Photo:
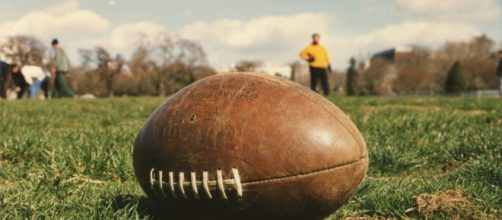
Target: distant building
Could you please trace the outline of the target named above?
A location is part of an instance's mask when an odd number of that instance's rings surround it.
[[[409,57],[412,53],[412,48],[410,47],[397,47],[393,48],[382,51],[376,53],[372,56],[372,60],[376,58],[382,58],[389,61],[394,62],[398,62],[403,59]]]
[[[374,69],[373,74],[380,74],[379,79],[379,86],[373,89],[377,94],[386,95],[395,95],[394,83],[398,78],[399,74],[398,67],[397,69],[398,64],[412,56],[413,51],[411,47],[395,47],[375,53],[371,58],[370,63],[370,67]]]

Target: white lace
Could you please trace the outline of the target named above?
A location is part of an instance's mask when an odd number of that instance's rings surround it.
[[[200,191],[203,191],[206,198],[213,199],[213,196],[211,192],[217,191],[220,195],[221,198],[227,200],[228,198],[227,194],[228,190],[235,190],[237,197],[239,198],[243,196],[243,191],[239,174],[238,169],[234,168],[231,169],[231,179],[224,179],[222,170],[216,170],[216,176],[215,180],[209,180],[209,173],[203,170],[201,180],[197,180],[197,172],[190,172],[190,178],[189,182],[185,182],[185,172],[179,172],[177,176],[177,182],[176,182],[173,171],[169,171],[167,177],[167,183],[164,179],[164,171],[152,168],[150,171],[150,185],[156,195],[167,197],[166,191],[170,192],[172,198],[179,198],[180,196],[185,199],[189,199],[189,194],[185,191],[190,189],[192,197],[196,199],[201,199]]]

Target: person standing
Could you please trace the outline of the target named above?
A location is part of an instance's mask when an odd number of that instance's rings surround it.
[[[20,69],[22,68],[16,64],[12,64],[11,67],[11,75],[12,81],[13,81],[15,86],[18,87],[17,94],[17,99],[21,99],[23,97],[25,93],[28,89],[30,85],[26,82],[25,78],[22,74]]]
[[[303,49],[300,53],[300,57],[308,62],[309,62],[309,67],[311,79],[311,89],[316,92],[317,83],[320,79],[324,95],[329,95],[329,88],[327,76],[327,72],[331,72],[331,68],[327,51],[324,46],[320,45],[320,36],[317,32],[312,35],[312,43]]]
[[[29,93],[30,100],[31,99],[35,99],[37,96],[40,89],[44,90],[44,96],[47,100],[48,98],[48,84],[50,76],[50,75],[47,71],[42,68],[38,66],[30,65],[26,65],[21,68],[17,68],[12,71],[16,73],[21,74],[24,78],[25,82],[30,86]]]
[[[56,74],[54,82],[54,89],[52,95],[53,98],[57,98],[65,96],[71,97],[75,96],[74,95],[73,91],[66,85],[65,80],[65,74],[69,71],[70,65],[69,60],[64,50],[60,48],[58,39],[53,39],[51,43],[52,47],[54,51],[53,63],[53,67],[52,72]]]
[[[498,53],[499,57],[499,62],[496,74],[500,79],[500,94],[502,97],[502,51],[501,49]]]
[[[0,60],[0,98],[7,99],[7,82],[11,66],[11,65],[5,62]]]

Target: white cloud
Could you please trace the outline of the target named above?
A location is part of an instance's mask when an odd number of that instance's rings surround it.
[[[65,32],[69,32],[75,35],[81,33],[97,32],[105,30],[110,27],[110,23],[106,20],[90,11],[82,10],[77,11],[59,16],[55,16],[51,14],[42,12],[37,12],[31,13],[14,22],[5,24],[9,31],[25,34],[33,34],[58,35]]]
[[[185,26],[180,32],[180,36],[200,42],[208,52],[211,63],[218,65],[236,61],[235,59],[256,59],[274,62],[289,62],[295,59],[299,50],[309,42],[310,35],[315,32],[319,32],[323,36],[329,36],[334,22],[334,16],[321,12],[319,13],[304,13],[288,16],[268,16],[256,19],[246,21],[234,19],[223,19],[210,22],[199,22]]]
[[[110,21],[95,12],[88,10],[80,9],[77,1],[73,0],[69,0],[53,6],[40,10],[30,12],[15,20],[0,22],[0,42],[9,36],[20,35],[25,35],[34,36],[40,39],[49,46],[50,40],[55,37],[59,38],[62,46],[66,49],[70,57],[74,64],[78,64],[79,58],[78,49],[91,48],[97,46],[101,46],[109,50],[113,53],[122,53],[127,56],[132,50],[138,40],[140,33],[147,37],[152,38],[157,36],[161,33],[167,33],[165,26],[150,22],[142,22],[128,23],[116,26],[113,26]]]
[[[437,23],[420,21],[422,22],[407,22],[397,25],[390,25],[380,29],[355,37],[352,44],[361,50],[376,51],[374,50],[386,49],[386,47],[390,47],[413,44],[417,44],[436,47],[447,41],[465,41],[470,39],[474,36],[479,35],[480,31],[469,25],[458,23]]]
[[[101,16],[91,11],[87,10],[78,9],[78,3],[75,1],[67,1],[40,11],[34,11],[27,14],[16,20],[0,23],[1,37],[3,37],[20,34],[36,36],[46,41],[54,37],[78,39],[85,39],[80,36],[87,36],[91,34],[98,34],[105,31],[111,27],[111,23]]]
[[[140,37],[144,37],[150,39],[154,39],[162,34],[168,33],[166,27],[152,22],[137,22],[135,23],[131,23],[125,24],[115,27],[112,31],[108,40],[109,44],[113,49],[124,50],[131,49],[140,38]]]
[[[499,0],[442,0],[444,1],[436,0],[396,0],[395,2],[396,8],[402,11],[417,15],[423,18],[428,18],[455,21],[489,21],[495,19],[500,19],[502,12],[502,5]]]
[[[244,59],[255,59],[279,64],[290,62],[298,59],[298,51],[308,44],[310,40],[310,34],[314,32],[321,32],[321,42],[327,47],[332,63],[339,68],[343,68],[351,56],[358,55],[365,55],[392,47],[413,44],[419,44],[432,47],[436,47],[447,41],[459,41],[468,40],[474,36],[480,34],[479,30],[468,24],[447,22],[410,21],[384,27],[361,34],[352,34],[342,29],[336,27],[343,26],[336,23],[334,17],[325,13],[303,13],[290,16],[272,16],[249,20],[250,21],[224,19],[211,22],[200,22],[189,25],[180,31],[182,36],[196,41],[202,44],[208,53],[211,63],[217,66],[234,62]]]

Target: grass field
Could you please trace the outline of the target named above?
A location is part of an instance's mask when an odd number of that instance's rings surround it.
[[[350,115],[364,135],[369,149],[370,165],[368,175],[348,204],[332,215],[333,219],[349,217],[420,218],[451,218],[502,219],[502,99],[446,98],[358,98],[330,97],[337,105]],[[164,98],[114,98],[90,100],[12,101],[0,101],[0,217],[6,219],[47,217],[71,219],[104,218],[149,218],[153,208],[136,182],[132,169],[131,149],[133,141],[142,124],[156,107],[163,102]]]

